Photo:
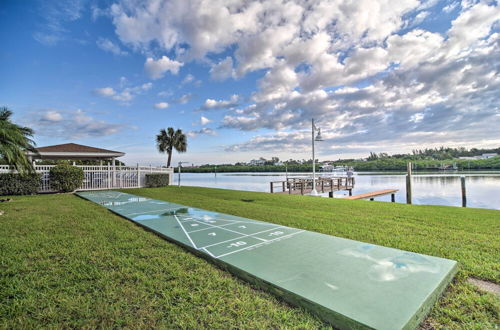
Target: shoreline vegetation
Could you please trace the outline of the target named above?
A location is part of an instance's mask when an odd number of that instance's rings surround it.
[[[434,160],[430,159],[426,160],[417,160],[387,157],[373,160],[341,160],[329,162],[330,165],[351,167],[358,171],[406,171],[408,162],[412,162],[413,169],[416,171],[442,171],[444,167],[452,168],[455,164],[457,170],[495,170],[500,169],[500,155],[487,159],[470,160],[458,159]],[[312,161],[307,161],[303,163],[291,162],[281,165],[257,165],[235,164],[225,164],[219,165],[207,164],[196,167],[182,167],[181,172],[186,173],[208,173],[247,172],[311,172]],[[178,167],[174,168],[176,174],[178,171]],[[322,165],[317,163],[317,169]]]
[[[330,328],[304,309],[293,307],[218,268],[212,264],[96,205],[71,194],[46,194],[42,195],[12,197],[12,201],[1,205],[4,213],[0,218],[0,276],[0,328],[36,328],[42,325],[52,328]],[[343,200],[194,187],[165,187],[121,190],[129,193],[307,230],[459,261],[459,270],[452,283],[434,306],[422,328],[493,329],[498,323],[499,300],[494,294],[483,291],[468,281],[471,277],[499,284],[498,256],[500,252],[498,211],[494,210]]]
[[[341,159],[334,161],[316,161],[318,171],[321,165],[328,165],[338,167],[350,167],[357,171],[406,171],[408,162],[411,162],[414,170],[434,171],[445,170],[485,170],[500,169],[500,148],[484,149],[473,148],[469,149],[463,148],[442,147],[438,148],[415,149],[411,153],[390,155],[386,153],[378,153],[371,152],[368,157],[361,159]],[[183,167],[181,171],[189,173],[239,172],[310,172],[312,167],[312,159],[306,160],[297,160],[279,161],[278,157],[273,157],[270,161],[262,157],[249,163],[224,164],[220,165],[212,164],[207,164],[199,166]]]

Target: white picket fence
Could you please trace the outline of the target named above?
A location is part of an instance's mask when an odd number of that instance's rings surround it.
[[[164,173],[169,174],[169,184],[172,184],[173,174],[173,169],[169,168],[146,166],[138,166],[132,167],[128,166],[98,165],[94,166],[78,165],[74,165],[79,168],[82,168],[84,172],[84,179],[82,185],[78,190],[100,190],[122,188],[134,188],[145,187],[145,178],[146,174],[155,173]],[[49,175],[50,169],[56,165],[35,165],[36,172],[42,174],[41,182],[39,192],[51,192]],[[6,173],[13,172],[12,168],[6,165],[0,165],[0,173]]]

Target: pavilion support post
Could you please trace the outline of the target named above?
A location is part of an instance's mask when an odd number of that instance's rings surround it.
[[[107,188],[110,189],[111,187],[111,167],[109,162],[108,161],[107,168]]]
[[[139,163],[137,163],[137,187],[141,187],[141,183],[140,168]]]
[[[116,186],[116,160],[117,159],[113,158],[113,163],[112,161],[113,167],[112,171],[113,181],[112,179],[113,188],[117,187]]]

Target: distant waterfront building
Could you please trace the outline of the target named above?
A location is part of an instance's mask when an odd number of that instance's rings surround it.
[[[481,159],[487,159],[495,157],[499,154],[496,153],[485,153],[481,155]]]
[[[459,159],[466,160],[476,160],[487,159],[492,158],[498,156],[498,154],[496,153],[485,153],[479,156],[465,157],[459,157]]]
[[[251,160],[249,163],[249,165],[254,166],[261,166],[265,165],[265,163],[266,161],[262,159],[257,159],[255,160]]]

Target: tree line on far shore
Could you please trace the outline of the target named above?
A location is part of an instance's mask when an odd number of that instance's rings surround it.
[[[385,153],[376,154],[372,152],[366,160],[345,159],[343,160],[324,162],[335,166],[341,166],[352,167],[357,171],[380,171],[384,170],[403,171],[407,170],[407,163],[412,162],[414,170],[438,171],[444,168],[455,168],[459,170],[489,170],[500,169],[500,156],[493,157],[488,159],[458,159],[458,157],[468,157],[477,156],[487,153],[495,153],[500,154],[500,148],[492,149],[480,149],[450,148],[440,147],[442,148],[431,149],[415,150],[410,154],[399,154],[391,156]],[[208,164],[197,167],[187,167],[182,169],[183,172],[199,173],[230,172],[310,172],[312,168],[312,160],[302,161],[291,160],[283,162],[283,165],[273,165],[270,161],[265,165],[257,166],[240,163],[232,164],[214,165]],[[322,163],[317,163],[317,170]]]

